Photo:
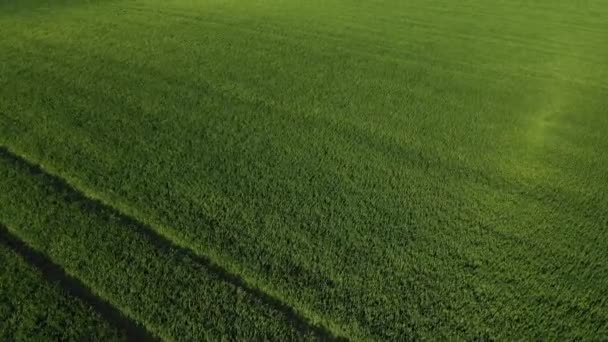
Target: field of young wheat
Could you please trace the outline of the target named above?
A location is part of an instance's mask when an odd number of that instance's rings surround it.
[[[608,4],[604,1],[395,0],[0,0],[0,339],[5,340],[278,340],[597,340],[608,335]]]

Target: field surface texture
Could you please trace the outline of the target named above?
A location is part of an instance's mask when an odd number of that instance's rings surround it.
[[[300,340],[604,340],[608,335],[608,2],[596,0],[306,0],[0,0],[0,339],[13,340]]]

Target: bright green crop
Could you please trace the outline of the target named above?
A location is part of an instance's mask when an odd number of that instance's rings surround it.
[[[27,1],[4,0],[0,5],[0,146],[4,147],[0,185],[0,220],[18,237],[46,255],[157,337],[182,340],[271,338],[280,339],[341,337],[354,340],[445,340],[476,339],[515,340],[596,340],[608,335],[608,147],[608,6],[604,1],[394,0],[99,0]],[[38,174],[18,165],[40,166]],[[217,270],[199,269],[202,260]],[[66,193],[81,196],[75,204]],[[216,272],[236,281],[214,278]]]

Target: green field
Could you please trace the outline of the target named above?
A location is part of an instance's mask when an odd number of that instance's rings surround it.
[[[0,339],[5,340],[262,340],[605,340],[608,336],[608,1],[587,0],[0,0]]]

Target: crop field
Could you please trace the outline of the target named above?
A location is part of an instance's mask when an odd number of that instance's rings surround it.
[[[606,340],[608,336],[608,1],[595,0],[0,0],[0,340],[165,340],[170,341],[343,340],[364,341],[443,340]]]

